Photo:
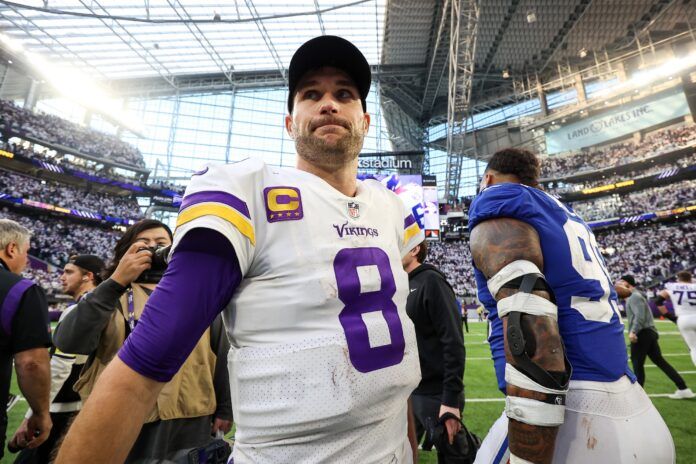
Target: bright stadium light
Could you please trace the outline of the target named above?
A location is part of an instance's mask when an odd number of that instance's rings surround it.
[[[667,61],[656,67],[636,72],[626,83],[633,87],[641,87],[649,85],[659,80],[667,78],[678,74],[682,71],[696,65],[696,52],[693,52],[683,58],[677,58]]]
[[[0,42],[11,52],[16,53],[22,50],[23,48],[21,44],[13,38],[5,34],[0,33]]]
[[[628,80],[600,90],[593,95],[593,98],[611,97],[611,95],[621,91],[628,92],[632,91],[637,94],[641,89],[660,81],[669,80],[680,73],[696,66],[696,52],[693,52],[683,57],[677,58],[665,62],[658,66],[651,68],[638,71],[631,76]]]
[[[90,78],[84,74],[69,67],[57,65],[47,60],[39,54],[26,50],[16,41],[4,34],[0,33],[0,42],[13,52],[17,56],[22,57],[43,78],[41,82],[46,82],[56,89],[60,94],[84,107],[102,114],[135,134],[142,136],[142,126],[134,117],[123,110],[119,101],[115,99],[102,89]]]

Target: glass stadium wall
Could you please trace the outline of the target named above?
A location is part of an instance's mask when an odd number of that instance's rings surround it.
[[[39,99],[36,104],[37,110],[56,115],[80,124],[88,124],[96,130],[117,135],[138,147],[143,154],[147,167],[152,170],[152,177],[185,184],[192,173],[208,163],[224,163],[238,161],[250,156],[258,156],[271,165],[293,166],[295,162],[294,142],[287,136],[284,127],[287,93],[284,88],[275,88],[147,98],[131,98],[123,105],[141,123],[145,137],[141,138],[127,132],[123,132],[99,115],[90,113],[83,108],[63,98]],[[469,124],[475,131],[525,117],[533,117],[541,111],[538,99],[532,99],[474,115]],[[363,148],[366,153],[387,152],[393,149],[377,97],[379,93],[373,84],[367,103],[372,123]],[[471,159],[464,162],[460,180],[460,197],[474,195],[485,163]],[[439,196],[444,197],[447,156],[445,150],[429,148],[430,173],[437,176]],[[546,95],[550,110],[577,103],[577,94],[575,88]],[[586,83],[585,87],[588,98],[605,88],[619,83],[617,78]],[[428,143],[446,137],[446,126],[441,124],[428,128]]]
[[[294,143],[287,135],[284,125],[287,101],[287,90],[283,88],[246,90],[149,98],[131,98],[123,104],[141,125],[144,134],[142,138],[119,129],[100,115],[91,113],[80,106],[62,98],[40,99],[35,106],[36,110],[55,115],[79,124],[88,124],[95,130],[116,135],[139,148],[144,157],[147,167],[153,171],[150,177],[186,183],[192,173],[208,163],[223,163],[239,161],[251,156],[261,157],[267,164],[279,166],[294,166],[296,157]],[[375,97],[379,93],[373,88],[368,97],[367,110],[371,117],[371,126],[362,148],[365,153],[388,152],[393,150],[380,105]]]
[[[191,173],[208,163],[226,163],[238,161],[250,157],[259,157],[269,164],[277,166],[294,166],[296,159],[294,144],[285,131],[284,120],[286,113],[287,89],[272,89],[248,90],[142,99],[133,99],[127,103],[128,110],[143,121],[146,138],[139,138],[131,134],[124,134],[123,139],[137,146],[143,154],[147,165],[153,172],[151,176],[183,182],[187,181]],[[376,94],[372,91],[367,103],[369,112],[372,116],[372,123],[363,148],[363,152],[392,151],[380,106],[372,96]]]
[[[150,179],[167,180],[174,183],[186,184],[192,173],[209,163],[230,163],[250,157],[260,157],[268,164],[278,166],[294,166],[296,159],[294,144],[285,131],[284,120],[287,110],[287,90],[283,88],[260,89],[149,98],[131,98],[123,105],[140,123],[145,136],[141,138],[128,132],[123,132],[99,115],[90,113],[83,108],[63,98],[40,99],[35,106],[37,110],[56,115],[79,124],[88,124],[95,130],[116,135],[138,147],[143,155],[147,167],[152,171]],[[368,97],[367,110],[371,117],[371,126],[363,146],[364,153],[388,152],[393,150],[380,105],[375,97],[379,93],[373,88]],[[158,212],[155,217],[172,226],[176,213]],[[143,211],[150,202],[140,198]]]

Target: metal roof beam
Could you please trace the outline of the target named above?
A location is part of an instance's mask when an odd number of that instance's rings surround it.
[[[423,97],[421,103],[422,112],[424,116],[431,113],[436,98],[438,94],[445,71],[447,62],[448,44],[446,43],[449,32],[449,14],[450,10],[449,5],[450,0],[446,0],[441,10],[440,22],[434,44],[430,55],[431,59],[423,92]]]
[[[187,28],[212,60],[221,71],[228,79],[233,86],[234,82],[231,76],[231,70],[226,65],[223,58],[218,53],[197,24],[193,22],[193,28],[190,23],[185,23]],[[193,19],[186,9],[181,3],[180,0],[175,0],[178,5],[180,6],[184,13],[189,19]],[[166,0],[174,12],[182,19],[183,18],[174,5],[171,0]]]
[[[110,81],[110,90],[115,96],[170,95],[176,90],[165,84],[157,77],[142,78],[124,79]],[[185,75],[175,76],[179,92],[185,93],[228,90],[232,87],[226,76],[220,73],[208,73],[197,75]],[[423,66],[394,65],[383,65],[381,66],[371,66],[373,78],[380,81],[382,88],[386,84],[396,87],[405,87],[423,73]],[[257,88],[282,87],[287,85],[283,77],[277,69],[242,72],[236,72],[233,76],[235,87],[247,89]]]
[[[286,71],[280,58],[278,53],[266,28],[262,21],[258,20],[259,16],[258,12],[252,0],[245,0],[246,5],[255,21],[254,21],[268,49],[283,77],[284,81],[287,81]]]
[[[568,36],[576,26],[589,8],[593,1],[594,0],[579,0],[574,10],[566,20],[549,45],[549,47],[541,52],[542,59],[546,56],[546,60],[543,65],[538,71],[538,75],[542,73],[550,63],[558,49],[563,45]]]
[[[107,27],[144,61],[167,82],[174,88],[178,87],[171,76],[171,74],[163,64],[143,46],[143,44],[134,37],[126,28],[117,21],[112,21],[129,37],[140,46],[141,50],[136,49],[129,41],[115,30],[114,27],[105,20],[100,18],[100,21]],[[96,14],[92,7],[86,3],[86,0],[80,0],[83,6],[89,10],[92,14]],[[96,0],[90,0],[90,3],[96,4],[103,11],[108,14],[108,11]],[[167,71],[168,75],[163,73],[161,69],[151,63],[150,59],[158,64],[163,69]],[[140,50],[145,51],[146,56],[144,56]]]
[[[465,139],[469,131],[468,124],[470,112],[470,102],[472,89],[476,43],[478,29],[479,7],[477,0],[451,0],[451,31],[449,61],[448,116],[447,121],[447,168],[445,184],[447,199],[452,200],[458,198]],[[461,140],[455,139],[455,133],[462,135]]]
[[[322,35],[326,34],[325,28],[321,14],[318,2],[318,0],[314,0],[314,3],[317,17]]]
[[[14,6],[10,6],[11,9],[34,27],[43,33],[73,56],[79,61],[85,64],[88,68],[93,69],[96,73],[104,78],[107,77],[96,68],[92,66],[59,40],[48,32],[33,22],[33,20],[25,16],[22,12],[17,10]],[[4,17],[15,26],[23,30],[28,35],[34,37],[34,35],[30,34],[27,28],[19,24],[8,16]],[[62,54],[54,49],[52,45],[43,41],[40,37],[36,37],[37,40],[52,51],[62,57]],[[29,47],[24,46],[25,51],[29,49]]]
[[[511,21],[517,10],[520,0],[513,0],[508,8],[508,9],[488,51],[481,69],[485,69],[484,75],[488,75],[490,73],[493,63],[493,61],[505,34],[509,27]],[[482,78],[480,86],[479,93],[481,93],[488,79]]]

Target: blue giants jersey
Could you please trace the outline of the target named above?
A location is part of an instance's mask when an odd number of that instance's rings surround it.
[[[612,382],[626,375],[635,380],[629,368],[622,323],[617,304],[617,296],[592,232],[581,218],[555,198],[540,190],[515,183],[503,183],[488,187],[476,197],[469,210],[469,231],[483,221],[498,218],[513,218],[531,225],[539,235],[544,261],[543,273],[554,293],[558,307],[558,325],[573,371],[572,380]],[[505,390],[504,369],[505,364],[503,326],[497,315],[496,302],[488,290],[486,277],[475,267],[475,273],[479,299],[490,312],[491,329],[490,342],[499,388]]]

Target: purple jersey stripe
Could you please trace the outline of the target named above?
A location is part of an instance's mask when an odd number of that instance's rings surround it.
[[[413,215],[414,214],[409,214],[405,219],[404,224],[404,229],[406,229],[417,221],[415,219]]]
[[[7,294],[0,310],[0,323],[5,334],[9,335],[11,334],[12,322],[14,317],[20,306],[21,299],[27,289],[34,285],[34,282],[24,279],[14,285]]]
[[[249,211],[246,203],[230,193],[219,191],[201,191],[185,196],[182,201],[179,212],[193,205],[208,202],[215,202],[224,204],[233,208],[251,220]]]

